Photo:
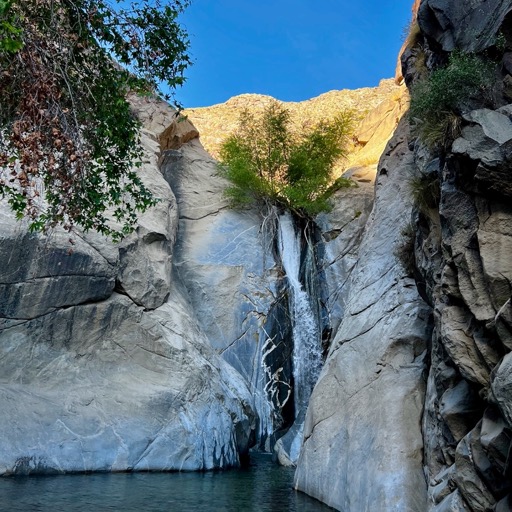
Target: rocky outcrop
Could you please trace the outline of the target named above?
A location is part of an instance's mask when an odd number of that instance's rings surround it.
[[[104,246],[98,237],[95,245],[88,244],[82,237],[77,237],[71,244],[69,235],[58,230],[45,240],[29,234],[26,226],[16,222],[6,204],[0,213],[0,248],[3,264],[0,271],[0,317],[21,321],[43,315],[62,307],[68,307],[91,301],[96,301],[108,298],[114,290],[116,274],[117,255]]]
[[[410,47],[414,45],[414,39],[418,31],[417,26],[417,15],[421,0],[414,0],[411,10],[412,14],[408,33],[406,38],[399,52],[395,72],[395,84],[400,85],[404,82],[404,77],[402,71],[402,67],[401,60],[402,56],[406,50]]]
[[[510,338],[507,317],[511,293],[512,264],[509,257],[512,231],[512,210],[509,205],[507,179],[499,186],[494,171],[506,166],[502,151],[508,140],[507,127],[510,120],[498,112],[487,110],[476,110],[464,115],[461,137],[454,142],[438,175],[441,194],[439,214],[420,212],[417,218],[418,231],[416,260],[428,290],[428,299],[434,310],[435,326],[424,424],[426,461],[429,475],[429,490],[434,510],[445,510],[445,500],[454,500],[453,493],[465,506],[461,509],[477,512],[492,509],[510,490],[507,463],[512,423],[507,415],[508,388],[512,382],[507,366]],[[428,257],[433,246],[437,247],[438,258]],[[498,122],[502,128],[494,131]],[[447,491],[439,493],[440,486]]]
[[[125,297],[114,294],[106,301],[63,309],[23,322],[4,322],[0,338],[2,375],[0,383],[0,400],[2,404],[0,454],[0,474],[54,473],[91,471],[184,470],[208,469],[238,465],[240,455],[247,452],[253,417],[251,410],[252,399],[239,375],[211,352],[206,340],[187,312],[188,305],[174,292],[171,301],[154,312],[146,313]],[[198,434],[197,425],[203,426],[204,434]]]
[[[486,98],[475,98],[459,111],[460,131],[454,140],[435,150],[429,150],[417,141],[415,145],[415,165],[439,191],[438,204],[417,205],[413,218],[416,233],[415,252],[417,282],[433,312],[434,324],[423,428],[425,447],[425,469],[428,483],[429,509],[438,512],[447,510],[480,512],[490,510],[510,510],[510,457],[512,425],[509,412],[511,379],[509,368],[512,266],[510,256],[512,228],[510,161],[510,142],[512,138],[512,110],[501,88],[501,77],[497,75],[493,103],[482,104]],[[424,0],[421,4],[418,19],[428,50],[427,65],[431,67],[445,58],[441,50],[479,51],[494,46],[500,31],[505,48],[510,45],[508,22],[504,20],[512,6],[507,2],[458,2]],[[404,74],[414,80],[418,72],[411,61],[405,60]],[[504,75],[509,72],[504,65],[501,70]]]
[[[425,510],[426,490],[422,469],[422,439],[420,424],[423,410],[425,357],[427,353],[428,309],[418,295],[414,282],[391,255],[400,241],[400,229],[406,224],[412,205],[406,200],[404,175],[413,170],[413,157],[408,148],[407,127],[403,124],[381,160],[379,175],[376,185],[376,202],[366,227],[358,254],[357,264],[350,275],[350,286],[343,318],[310,401],[304,431],[304,441],[295,478],[295,487],[340,510]]]
[[[332,117],[341,111],[354,111],[359,123],[356,136],[357,144],[351,151],[349,162],[343,166],[347,168],[356,165],[362,166],[370,164],[376,164],[400,117],[402,90],[394,84],[392,79],[381,81],[378,87],[352,90],[331,91],[306,101],[298,102],[281,102],[290,112],[292,130],[300,130]],[[205,148],[213,157],[218,158],[221,144],[236,129],[241,112],[246,109],[253,113],[261,112],[270,101],[277,101],[269,96],[245,94],[229,99],[226,103],[208,107],[188,109],[183,111],[199,130],[201,134],[201,141]],[[370,134],[373,139],[372,143],[367,145]],[[359,152],[366,146],[366,150],[358,157]]]
[[[451,51],[455,49],[460,49],[467,52],[479,52],[495,44],[496,37],[506,17],[512,7],[512,2],[508,0],[494,0],[459,2],[451,0],[422,0],[418,12],[418,22],[422,32],[444,51]]]
[[[334,207],[332,211],[327,214],[321,214],[315,219],[321,233],[321,269],[324,274],[325,304],[329,318],[330,327],[335,334],[345,313],[346,303],[349,296],[350,278],[358,260],[358,252],[364,230],[373,205],[374,195],[373,168],[365,168],[369,172],[364,173],[362,169],[349,173],[356,181],[361,173],[363,181],[357,181],[358,187],[338,191],[333,198]]]
[[[119,289],[129,296],[133,302],[147,309],[155,309],[164,304],[169,295],[171,287],[171,268],[172,256],[178,224],[176,200],[168,185],[162,176],[157,164],[160,147],[157,142],[146,135],[142,135],[147,148],[146,157],[146,164],[139,173],[155,197],[159,198],[158,203],[152,208],[139,217],[136,231],[121,241],[119,248],[119,266],[117,274],[117,282]]]
[[[221,468],[239,465],[253,442],[256,421],[253,398],[243,378],[213,350],[178,275],[171,269],[178,222],[178,210],[174,195],[156,165],[162,148],[158,142],[166,126],[176,122],[174,112],[162,103],[141,99],[138,108],[145,125],[142,138],[146,153],[141,176],[160,201],[141,217],[134,233],[117,246],[93,233],[70,235],[58,229],[48,235],[29,234],[25,223],[16,222],[6,206],[2,204],[0,230],[2,256],[0,320],[0,429],[0,474],[58,473],[87,471],[188,470]]]

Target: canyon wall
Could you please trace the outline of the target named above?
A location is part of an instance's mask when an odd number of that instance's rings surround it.
[[[0,474],[14,474],[140,470],[199,470],[236,466],[246,461],[250,447],[276,451],[279,462],[297,465],[295,487],[344,512],[396,510],[471,512],[511,510],[512,370],[512,172],[512,2],[504,0],[482,1],[425,0],[414,4],[415,21],[401,55],[401,76],[410,88],[447,62],[451,51],[475,52],[496,64],[491,89],[468,98],[455,114],[454,128],[441,145],[426,145],[418,136],[416,121],[403,116],[408,95],[387,80],[375,95],[365,89],[341,99],[334,91],[317,100],[321,117],[328,117],[330,103],[356,108],[359,95],[371,108],[361,118],[349,160],[341,171],[359,186],[335,193],[333,211],[318,216],[300,247],[300,280],[318,314],[325,361],[306,412],[297,423],[293,391],[293,320],[290,316],[289,291],[276,238],[280,211],[234,210],[228,208],[216,162],[200,145],[197,129],[157,99],[133,97],[132,102],[142,121],[146,161],[141,176],[160,201],[140,218],[135,232],[116,245],[94,233],[67,233],[57,228],[46,235],[30,233],[25,223],[15,220],[5,203],[0,207],[0,409]],[[206,119],[204,109],[189,112],[214,152],[223,123]],[[250,95],[237,98],[214,111],[230,117],[245,100],[259,108],[268,100]],[[422,201],[414,184],[425,183],[435,194]],[[299,122],[309,106],[296,107]],[[307,232],[299,222],[297,232]]]
[[[296,474],[296,487],[343,511],[362,510],[507,511],[512,509],[510,451],[511,447],[510,394],[512,231],[510,152],[512,138],[511,51],[511,2],[459,2],[444,0],[424,0],[414,6],[417,17],[402,53],[402,73],[410,89],[448,62],[450,52],[458,50],[495,63],[490,87],[466,98],[454,113],[455,127],[437,145],[425,144],[407,124],[421,124],[421,119],[404,120],[381,158],[375,190],[375,205],[363,235],[345,299],[347,306],[308,410],[302,450]]]
[[[15,220],[5,203],[0,210],[0,234],[2,255],[0,309],[0,432],[0,474],[15,474],[142,470],[198,470],[237,466],[246,458],[258,425],[254,398],[245,379],[214,350],[191,303],[190,296],[173,261],[180,220],[176,198],[157,166],[162,149],[175,148],[198,136],[190,123],[176,123],[174,111],[161,101],[131,98],[144,124],[142,137],[146,159],[140,175],[160,201],[140,218],[135,232],[117,245],[94,233],[67,233],[58,228],[45,235],[29,233],[26,223]]]

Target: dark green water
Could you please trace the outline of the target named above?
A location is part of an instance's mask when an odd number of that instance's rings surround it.
[[[0,512],[99,512],[106,511],[139,512],[324,512],[333,510],[292,489],[293,470],[280,467],[272,463],[270,456],[258,454],[253,457],[249,468],[222,472],[192,473],[139,473],[76,475],[49,477],[30,477],[0,478]]]

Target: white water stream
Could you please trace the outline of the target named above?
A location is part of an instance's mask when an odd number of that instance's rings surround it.
[[[279,216],[279,250],[282,262],[289,284],[289,309],[291,317],[293,340],[294,344],[293,353],[293,365],[295,412],[295,417],[307,408],[310,396],[321,369],[322,362],[321,343],[318,323],[311,306],[310,299],[300,282],[300,263],[301,249],[300,238],[296,231],[291,215],[287,213]]]

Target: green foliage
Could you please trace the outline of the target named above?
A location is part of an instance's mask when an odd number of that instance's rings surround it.
[[[440,191],[440,181],[437,173],[430,173],[428,174],[423,174],[411,178],[408,182],[412,195],[415,204],[421,212],[426,212],[430,209],[436,209],[439,205],[441,192]]]
[[[183,83],[183,72],[190,63],[187,37],[177,22],[177,17],[190,2],[175,0],[163,4],[158,0],[141,0],[128,4],[120,0],[104,1],[82,0],[21,0],[16,3],[0,0],[0,90],[2,97],[0,108],[0,197],[5,197],[18,217],[29,217],[31,230],[46,230],[60,223],[70,231],[76,224],[86,230],[93,229],[117,239],[132,230],[138,213],[155,204],[155,200],[139,178],[136,169],[142,165],[142,149],[139,138],[140,123],[132,114],[125,95],[130,91],[145,93],[155,91],[157,82],[164,81],[172,90]]]
[[[505,35],[500,31],[496,36],[494,43],[494,45],[499,52],[503,53],[506,51],[507,47],[507,40]]]
[[[15,26],[16,20],[11,11],[11,7],[13,2],[12,0],[0,0],[0,52],[8,52],[13,53],[19,50],[23,47],[23,43],[20,37],[22,31]]]
[[[456,51],[450,55],[449,62],[446,67],[435,70],[426,78],[418,82],[412,89],[411,93],[410,118],[416,125],[420,138],[430,147],[448,143],[456,135],[458,126],[458,115],[466,102],[477,95],[481,98],[488,94],[494,81],[495,63],[473,54],[466,54]]]
[[[221,164],[224,175],[233,183],[225,192],[234,207],[258,202],[278,204],[291,209],[300,215],[313,216],[330,208],[329,197],[339,188],[353,186],[353,182],[344,178],[332,179],[332,170],[335,163],[345,155],[345,150],[353,124],[353,116],[349,113],[341,113],[331,121],[322,122],[307,132],[299,134],[293,133],[290,127],[290,117],[288,111],[277,102],[271,102],[264,110],[260,116],[255,116],[246,111],[242,114],[237,131],[226,140],[221,149]]]

